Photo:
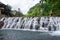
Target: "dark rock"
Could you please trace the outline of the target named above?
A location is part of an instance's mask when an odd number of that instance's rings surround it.
[[[38,30],[39,28],[39,26],[37,25],[35,25],[35,29]]]
[[[48,23],[43,23],[42,27],[47,27]]]
[[[3,21],[0,21],[0,29],[3,27],[4,23]]]
[[[42,26],[43,28],[44,26],[44,22]]]
[[[56,27],[57,26],[53,25],[54,31],[56,31]]]
[[[31,24],[30,29],[33,29],[33,26]]]
[[[51,26],[50,27],[49,25],[48,30],[51,31]]]
[[[20,25],[22,26],[19,28],[24,29],[24,25]]]

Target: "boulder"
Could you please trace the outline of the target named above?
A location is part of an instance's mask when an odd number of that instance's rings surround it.
[[[49,25],[48,30],[51,31],[51,26],[50,27]]]
[[[0,21],[0,29],[3,27],[4,23],[3,21]]]

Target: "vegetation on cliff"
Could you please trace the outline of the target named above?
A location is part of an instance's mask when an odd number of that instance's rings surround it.
[[[40,2],[36,4],[36,5],[31,8],[30,9],[26,15],[27,16],[60,16],[60,0],[40,0]]]

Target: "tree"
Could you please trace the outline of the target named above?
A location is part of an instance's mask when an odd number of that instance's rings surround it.
[[[56,13],[57,10],[60,10],[59,8],[60,7],[59,4],[60,3],[60,0],[41,0],[40,2],[44,2],[42,4],[43,5],[43,8],[45,12],[48,12],[50,15],[53,14],[54,15]],[[43,4],[45,4],[46,6],[43,5]],[[44,3],[45,2],[45,3]]]
[[[18,11],[16,10],[12,10],[11,13],[17,17],[24,16],[22,13],[22,11],[21,13],[18,9]]]
[[[33,7],[29,9],[31,10],[29,10],[27,15],[30,16],[40,16],[41,15],[40,12],[40,4],[39,3],[37,4]]]
[[[7,4],[6,7],[7,8],[10,10],[13,8],[11,6]]]
[[[4,8],[5,9],[1,11],[2,14],[8,16],[12,16],[11,12],[10,14],[11,8],[11,6],[7,5],[4,4],[0,2],[0,7]]]
[[[52,15],[55,16],[60,13],[60,7],[59,3],[60,5],[60,0],[40,0],[40,2],[36,4],[36,5],[31,8],[30,9],[28,12],[28,17],[29,15],[34,16],[47,16],[51,15],[52,17]]]

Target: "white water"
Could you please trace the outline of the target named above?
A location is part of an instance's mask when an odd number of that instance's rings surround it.
[[[49,34],[54,35],[60,35],[60,17],[12,17],[6,18],[2,17],[4,18],[0,18],[0,21],[3,21],[4,23],[4,27],[3,25],[2,29],[8,29],[21,30],[25,30],[38,31],[46,31],[44,32],[49,31],[50,28],[50,31],[54,31],[53,32]]]
[[[60,36],[60,31],[53,31],[52,33],[48,33],[51,35],[54,36]]]

